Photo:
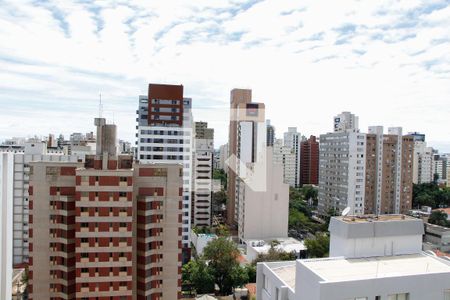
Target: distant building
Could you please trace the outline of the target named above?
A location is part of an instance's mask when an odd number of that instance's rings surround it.
[[[447,154],[439,154],[435,153],[433,158],[434,168],[434,174],[437,174],[439,182],[444,183],[446,183],[448,178],[447,176],[448,170],[450,167],[450,162],[449,155]]]
[[[349,112],[342,112],[342,113],[334,117],[334,132],[335,132],[359,131],[359,117]]]
[[[368,214],[380,214],[407,213],[412,207],[413,140],[411,136],[402,136],[402,129],[397,127],[388,129],[388,133],[384,135],[382,126],[375,126],[369,127],[369,133],[360,133],[358,128],[347,125],[343,126],[347,131],[340,130],[332,133],[328,133],[320,136],[319,202],[318,209],[320,214],[326,214],[332,210],[338,213],[343,211],[346,207],[350,207],[351,213],[359,215]],[[352,121],[348,124],[357,123],[357,117],[350,114]]]
[[[425,142],[425,134],[424,134],[417,132],[409,132],[408,135],[412,136],[414,140],[414,142]]]
[[[228,142],[227,144],[221,145],[219,148],[218,167],[218,169],[223,169],[221,170],[227,171],[227,166],[226,168],[225,163],[228,158],[228,150],[229,152],[228,146]]]
[[[274,163],[282,165],[283,169],[283,178],[285,183],[292,187],[296,187],[296,158],[294,150],[290,147],[283,145],[283,140],[279,139],[276,139],[273,145],[273,159]]]
[[[301,142],[300,151],[300,185],[302,186],[306,184],[318,185],[319,181],[319,144],[315,136],[310,136],[309,139]]]
[[[450,295],[450,261],[421,251],[422,244],[423,224],[421,220],[399,215],[387,215],[376,218],[368,216],[360,218],[356,217],[332,218],[330,225],[330,258],[308,259],[292,261],[257,263],[257,299],[269,300],[361,300],[397,300],[448,299]]]
[[[213,167],[214,143],[214,129],[208,127],[206,122],[195,122],[193,164],[193,190],[192,197],[193,201],[192,208],[192,226],[205,227],[211,226],[211,212]]]
[[[266,120],[266,127],[267,133],[266,145],[269,147],[274,145],[275,137],[275,128],[274,126],[270,124],[270,120]]]
[[[414,141],[414,151],[413,174],[413,183],[415,184],[428,183],[433,182],[434,176],[434,159],[433,148],[427,147],[426,142],[422,141]]]
[[[147,164],[161,163],[164,164],[182,164],[183,166],[183,224],[183,230],[182,234],[185,260],[189,256],[191,219],[192,164],[193,134],[192,99],[184,97],[183,93],[184,89],[182,85],[153,84],[149,84],[148,95],[143,95],[139,96],[139,103],[137,113],[137,153],[136,158],[140,163]]]
[[[23,143],[23,148],[19,151],[13,151],[13,153],[7,149],[0,149],[0,155],[3,155],[4,160],[0,160],[0,168],[4,165],[5,167],[12,166],[12,169],[8,176],[12,176],[3,181],[4,186],[9,189],[10,188],[15,191],[8,196],[8,202],[14,204],[13,215],[14,224],[13,229],[13,264],[19,264],[28,262],[29,246],[29,189],[30,163],[38,161],[52,161],[71,162],[84,161],[85,154],[75,155],[66,155],[60,150],[53,151],[48,149],[46,142],[30,140]]]
[[[295,188],[300,186],[300,157],[301,153],[300,144],[302,140],[302,137],[299,131],[298,133],[296,127],[288,127],[288,131],[284,133],[284,145],[292,149],[294,153],[295,157],[295,176],[294,180],[295,184]]]

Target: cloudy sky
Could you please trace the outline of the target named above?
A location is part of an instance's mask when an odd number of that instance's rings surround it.
[[[406,130],[426,133],[428,142],[442,151],[450,151],[450,1],[431,0],[377,1],[276,0],[256,1],[224,0],[166,1],[48,1],[2,0],[0,4],[0,139],[15,136],[45,135],[51,133],[87,132],[93,130],[93,119],[98,113],[98,94],[102,93],[105,116],[119,125],[119,137],[133,141],[138,94],[146,94],[148,82],[184,84],[185,96],[193,98],[194,119],[206,121],[216,130],[217,146],[226,141],[230,90],[235,87],[253,89],[253,100],[266,103],[266,115],[276,127],[278,138],[290,126],[295,126],[305,135],[326,133],[332,129],[332,117],[342,111],[351,111],[359,116],[361,129],[365,132],[368,125],[401,126]]]

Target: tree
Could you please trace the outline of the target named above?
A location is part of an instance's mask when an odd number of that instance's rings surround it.
[[[188,286],[190,290],[194,290],[198,294],[202,294],[214,292],[214,278],[211,272],[206,263],[203,259],[196,259],[189,262],[182,267],[182,277],[183,285]]]
[[[215,282],[219,288],[220,292],[220,295],[228,295],[232,293],[233,288],[242,286],[248,282],[248,275],[245,269],[239,265],[238,258],[240,256],[240,252],[234,242],[224,237],[220,237],[208,243],[208,244],[204,249],[204,259],[207,261]]]
[[[245,269],[247,273],[248,278],[248,282],[255,283],[256,281],[256,277],[257,273],[256,264],[254,264],[252,263],[245,266]]]
[[[432,212],[428,220],[429,223],[438,225],[442,226],[446,226],[445,227],[449,225],[449,223],[447,220],[448,215],[444,211],[438,210],[436,210]]]
[[[221,183],[226,191],[227,185],[227,175],[223,169],[216,169],[214,170],[213,171],[213,179],[220,179]]]
[[[314,238],[308,239],[305,240],[304,243],[307,248],[308,257],[313,258],[318,258],[327,257],[329,254],[329,247],[330,239],[327,233],[317,233]]]
[[[267,253],[265,254],[260,253],[257,257],[252,263],[254,265],[259,262],[281,261],[286,261],[295,260],[296,258],[295,254],[278,250],[271,246],[271,247]]]

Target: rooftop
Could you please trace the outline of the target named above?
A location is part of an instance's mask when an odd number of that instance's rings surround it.
[[[267,263],[268,265],[275,274],[288,286],[293,290],[295,290],[296,267],[296,265],[295,261],[289,261],[291,262],[286,262],[282,265],[274,263]]]
[[[323,279],[323,281],[332,282],[348,281],[380,278],[430,274],[437,273],[446,273],[450,272],[450,263],[429,255],[423,254],[414,254],[412,255],[386,256],[381,257],[361,258],[346,259],[342,258],[316,259],[299,261],[299,262]]]
[[[401,221],[403,221],[416,220],[417,219],[410,216],[404,215],[363,215],[361,216],[344,216],[336,217],[337,219],[347,223],[359,223],[378,222]]]
[[[253,248],[253,249],[259,253],[267,253],[271,247],[271,242],[274,241],[280,242],[274,246],[275,249],[280,250],[286,252],[299,252],[307,249],[303,242],[290,237],[288,238],[267,239],[265,240],[246,240],[246,244]]]

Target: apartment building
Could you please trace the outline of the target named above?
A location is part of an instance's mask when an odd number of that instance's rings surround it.
[[[412,188],[413,166],[413,138],[410,136],[402,136],[402,128],[389,128],[388,134],[383,134],[383,127],[379,126],[369,127],[369,132],[366,136],[366,158],[365,181],[365,193],[364,210],[366,214],[374,213],[379,214],[405,213],[412,208]]]
[[[182,166],[177,164],[134,164],[131,155],[116,155],[116,127],[106,123],[105,119],[99,118],[95,120],[98,135],[96,155],[87,156],[85,162],[31,162],[30,203],[30,299],[178,299],[181,295],[182,226]]]
[[[325,134],[320,136],[319,178],[318,205],[318,209],[319,213],[325,215],[332,211],[339,213],[343,211],[346,207],[351,207],[352,214],[364,214],[365,173],[364,172],[366,163],[365,159],[366,151],[366,138],[365,134],[349,130],[345,132],[337,132]]]
[[[183,85],[149,84],[148,95],[139,97],[136,140],[137,150],[136,157],[142,164],[163,163],[167,164],[180,163],[183,165],[183,247],[185,248],[185,258],[189,258],[190,240],[191,216],[192,163],[193,141],[193,122],[191,110],[192,100],[183,96]]]
[[[13,161],[13,153],[0,153],[0,299],[10,299],[12,294],[13,260],[13,202],[12,200],[14,191],[12,182],[13,180],[13,172],[14,168]]]
[[[233,89],[231,92],[231,101],[228,151],[229,155],[228,159],[229,163],[227,172],[228,174],[228,182],[227,187],[228,191],[227,214],[227,223],[233,226],[237,226],[239,213],[239,202],[243,196],[242,184],[243,186],[242,178],[246,177],[247,169],[247,164],[259,161],[265,161],[266,149],[266,140],[265,107],[263,103],[251,102],[251,90],[243,89]]]
[[[218,170],[219,169],[226,171],[227,171],[226,162],[229,156],[228,151],[228,142],[227,144],[221,145],[219,148],[218,166]]]
[[[427,146],[426,141],[414,141],[414,148],[413,179],[413,184],[428,183],[433,182],[434,176],[434,157],[433,148]]]
[[[300,147],[300,185],[302,186],[306,184],[318,185],[319,179],[319,143],[316,138],[313,134],[309,139],[301,142]]]
[[[283,168],[283,178],[285,183],[292,187],[296,187],[296,158],[294,150],[290,147],[284,145],[282,139],[276,139],[273,145],[273,159],[274,163],[281,165]]]
[[[51,162],[55,161],[70,162],[75,162],[84,160],[84,155],[65,155],[63,150],[48,149],[47,142],[31,139],[20,144],[20,148],[13,149],[5,147],[0,150],[0,154],[7,153],[12,154],[4,156],[5,160],[0,160],[0,168],[4,163],[6,167],[12,163],[12,171],[8,174],[9,178],[4,182],[8,189],[12,189],[13,191],[8,201],[14,205],[13,212],[13,264],[19,264],[28,262],[29,248],[29,237],[28,233],[29,227],[29,193],[28,195],[30,163],[36,161],[46,161]]]
[[[385,215],[377,217],[373,216],[332,218],[330,224],[330,258],[295,260],[297,261],[257,263],[257,299],[290,300],[398,300],[448,299],[450,295],[450,261],[421,251],[422,244],[423,224],[421,220],[400,215]]]
[[[388,133],[384,134],[382,125],[369,127],[369,133],[360,133],[358,128],[352,128],[348,125],[338,124],[337,128],[347,128],[320,136],[319,202],[318,207],[319,213],[326,214],[332,210],[338,213],[350,206],[350,212],[357,215],[368,214],[381,214],[404,213],[411,209],[412,201],[413,153],[413,136],[403,136],[401,127],[393,127],[388,129]],[[357,123],[357,117],[347,118],[353,124]]]
[[[447,179],[447,174],[448,170],[450,167],[450,162],[449,157],[450,155],[446,154],[441,154],[435,153],[434,156],[433,160],[434,164],[434,174],[437,174],[439,182],[446,183]]]
[[[275,127],[272,125],[271,124],[270,120],[266,120],[266,129],[267,135],[266,144],[268,147],[274,145],[275,137]]]
[[[298,133],[296,127],[288,127],[288,131],[284,133],[284,145],[287,147],[292,149],[294,153],[295,159],[295,176],[294,180],[295,184],[295,188],[300,186],[300,159],[301,153],[300,144],[302,140],[302,137],[299,131]]]
[[[334,132],[345,132],[350,130],[351,131],[357,130],[359,127],[359,117],[355,115],[350,112],[343,112],[334,117]]]
[[[283,166],[274,160],[272,147],[267,147],[266,161],[247,164],[249,171],[240,183],[239,188],[240,192],[238,222],[238,236],[240,241],[269,239],[286,238],[288,229],[289,199],[289,185],[283,182]],[[260,185],[264,189],[257,189]],[[265,177],[260,175],[265,173]]]
[[[211,226],[211,208],[213,181],[212,182],[213,175],[214,147],[214,129],[208,127],[207,122],[195,122],[193,165],[193,189],[192,220],[193,226],[202,227],[207,227]]]

